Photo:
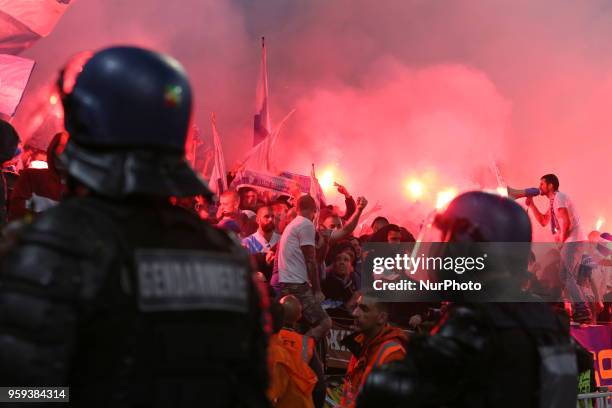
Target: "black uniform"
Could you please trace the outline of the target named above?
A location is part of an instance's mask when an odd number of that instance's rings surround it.
[[[60,160],[68,176],[69,198],[40,216],[24,230],[17,244],[0,261],[0,386],[69,386],[71,405],[87,407],[266,407],[267,369],[263,312],[246,253],[235,241],[186,210],[169,205],[169,197],[210,196],[210,192],[184,160],[184,146],[191,113],[191,90],[181,66],[169,57],[134,47],[114,47],[96,53],[81,69],[63,70],[59,83],[70,139]],[[64,77],[68,71],[80,72],[72,91],[64,87]]]
[[[467,407],[473,408],[486,407],[575,407],[577,384],[575,355],[570,340],[569,327],[563,324],[548,305],[539,303],[509,304],[489,303],[489,304],[452,305],[434,335],[414,338],[409,342],[404,360],[371,373],[358,402],[358,407]]]
[[[78,406],[192,406],[198,401],[206,406],[262,406],[265,387],[265,345],[258,303],[245,253],[223,233],[207,225],[180,208],[148,200],[137,200],[115,203],[95,198],[77,198],[65,202],[43,215],[23,234],[20,246],[2,260],[0,299],[0,385],[71,385],[71,402]]]
[[[477,303],[469,302],[458,291],[447,294],[455,298],[442,320],[429,337],[414,337],[408,344],[405,359],[371,372],[358,399],[357,407],[445,407],[572,408],[576,406],[577,382],[576,354],[570,338],[568,321],[563,322],[548,304],[541,303],[520,291],[520,284],[527,268],[529,249],[527,244],[524,251],[508,251],[508,258],[494,263],[484,270],[480,280],[493,288],[504,289],[499,293],[489,290],[489,296],[483,295]],[[435,218],[431,226],[439,231],[430,236],[444,237],[444,245],[457,256],[463,247],[450,244],[475,242],[526,243],[531,242],[531,227],[529,219],[522,208],[508,199],[480,192],[470,192],[461,195],[451,202],[447,210]],[[457,275],[451,270],[431,273],[433,279],[470,279],[471,274]],[[513,299],[516,303],[499,302],[495,299]],[[442,256],[452,252],[442,252]]]

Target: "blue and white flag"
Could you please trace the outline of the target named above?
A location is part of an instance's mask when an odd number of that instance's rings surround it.
[[[216,126],[216,118],[213,112],[211,116],[211,121],[213,140],[213,168],[209,183],[209,187],[212,192],[218,196],[228,189],[227,182],[227,176],[222,146]]]
[[[254,129],[253,146],[257,145],[271,135],[271,128],[268,104],[269,97],[266,58],[266,52],[264,39],[262,36],[262,55],[259,79],[256,91],[256,105],[254,119]]]

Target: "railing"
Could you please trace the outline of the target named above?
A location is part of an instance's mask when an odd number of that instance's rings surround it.
[[[599,392],[580,394],[578,395],[577,408],[612,408],[612,391],[602,391],[604,392]]]

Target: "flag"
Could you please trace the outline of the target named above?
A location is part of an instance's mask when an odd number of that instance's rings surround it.
[[[294,185],[298,184],[297,185],[302,193],[307,194],[310,192],[311,180],[310,176],[306,176],[299,174],[287,171],[282,171],[279,175],[279,177],[283,177],[288,179],[292,181]]]
[[[271,127],[269,115],[268,104],[269,97],[268,92],[268,84],[266,58],[266,52],[264,39],[262,36],[262,55],[259,79],[256,91],[256,105],[254,119],[254,129],[253,146],[257,145],[266,139],[271,133]]]
[[[314,198],[317,203],[317,209],[321,205],[326,205],[326,200],[322,189],[316,177],[314,164],[313,163],[311,168],[310,185],[310,189],[309,194]]]
[[[211,121],[213,140],[213,168],[209,182],[209,187],[213,193],[214,193],[218,196],[222,193],[227,190],[227,175],[225,167],[225,162],[220,138],[216,126],[216,118],[214,112],[211,116]]]
[[[253,171],[260,172],[275,173],[275,165],[272,154],[279,136],[285,124],[295,111],[293,108],[280,123],[270,137],[266,137],[262,142],[252,148],[247,154],[243,162],[243,166],[248,169]]]
[[[211,164],[212,163],[214,167],[213,159],[214,161],[214,152],[212,147],[207,147],[202,154],[203,156],[203,164],[201,173],[204,177],[205,178],[209,178],[205,176],[209,174],[209,168]],[[211,171],[212,173],[212,168]]]
[[[187,135],[185,146],[185,157],[191,166],[194,170],[196,166],[196,151],[199,143],[200,133],[199,129],[196,124],[192,124]]]
[[[26,26],[8,15],[1,12],[0,10],[0,54],[10,54],[14,55],[33,45],[33,43],[42,37],[33,32]]]
[[[314,162],[311,167],[310,186],[310,190],[309,194],[314,200],[316,204],[316,212],[315,219],[313,222],[316,227],[319,223],[320,206],[325,204],[325,199],[324,194],[316,177]]]
[[[0,0],[0,53],[16,54],[31,46],[37,40],[50,34],[54,27],[70,5],[74,0]]]
[[[49,35],[59,20],[74,0],[0,0],[0,12],[11,17],[25,25],[33,32],[42,37]]]
[[[206,147],[200,129],[197,125],[192,124],[186,140],[185,146],[186,158],[192,167],[200,176],[205,177],[208,163],[209,155],[212,159],[212,148]]]
[[[11,55],[0,55],[0,113],[4,114],[8,116],[13,116],[20,102],[34,65],[35,61]]]
[[[295,185],[297,184],[301,192],[305,194],[309,193],[310,183],[310,177],[286,172],[276,175],[272,175],[243,169],[238,173],[231,183],[230,188],[237,190],[243,187],[252,187],[261,190],[270,191],[272,194],[290,196]]]

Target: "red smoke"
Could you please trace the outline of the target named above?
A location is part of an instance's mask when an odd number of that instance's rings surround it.
[[[216,111],[229,167],[245,153],[250,145],[260,36],[267,37],[272,123],[279,121],[292,107],[298,109],[280,138],[278,160],[285,169],[307,174],[313,161],[321,171],[331,165],[352,193],[365,195],[383,205],[381,213],[416,223],[436,202],[436,192],[452,188],[496,187],[490,164],[496,159],[508,184],[518,187],[536,186],[540,176],[551,171],[560,177],[562,191],[569,193],[580,213],[585,233],[594,227],[598,216],[606,219],[602,229],[612,229],[612,208],[610,172],[612,121],[612,49],[608,46],[612,33],[612,10],[606,0],[583,2],[462,0],[457,2],[336,0],[310,0],[253,2],[246,0],[184,0],[179,5],[163,0],[91,0],[76,2],[60,22],[55,32],[23,55],[37,60],[31,96],[69,56],[79,50],[126,42],[155,47],[172,54],[184,63],[196,87],[198,125],[208,135],[210,111]],[[407,179],[427,180],[427,194],[416,204],[405,192]],[[538,238],[547,238],[547,230],[535,226]],[[25,104],[20,114],[27,117]]]

